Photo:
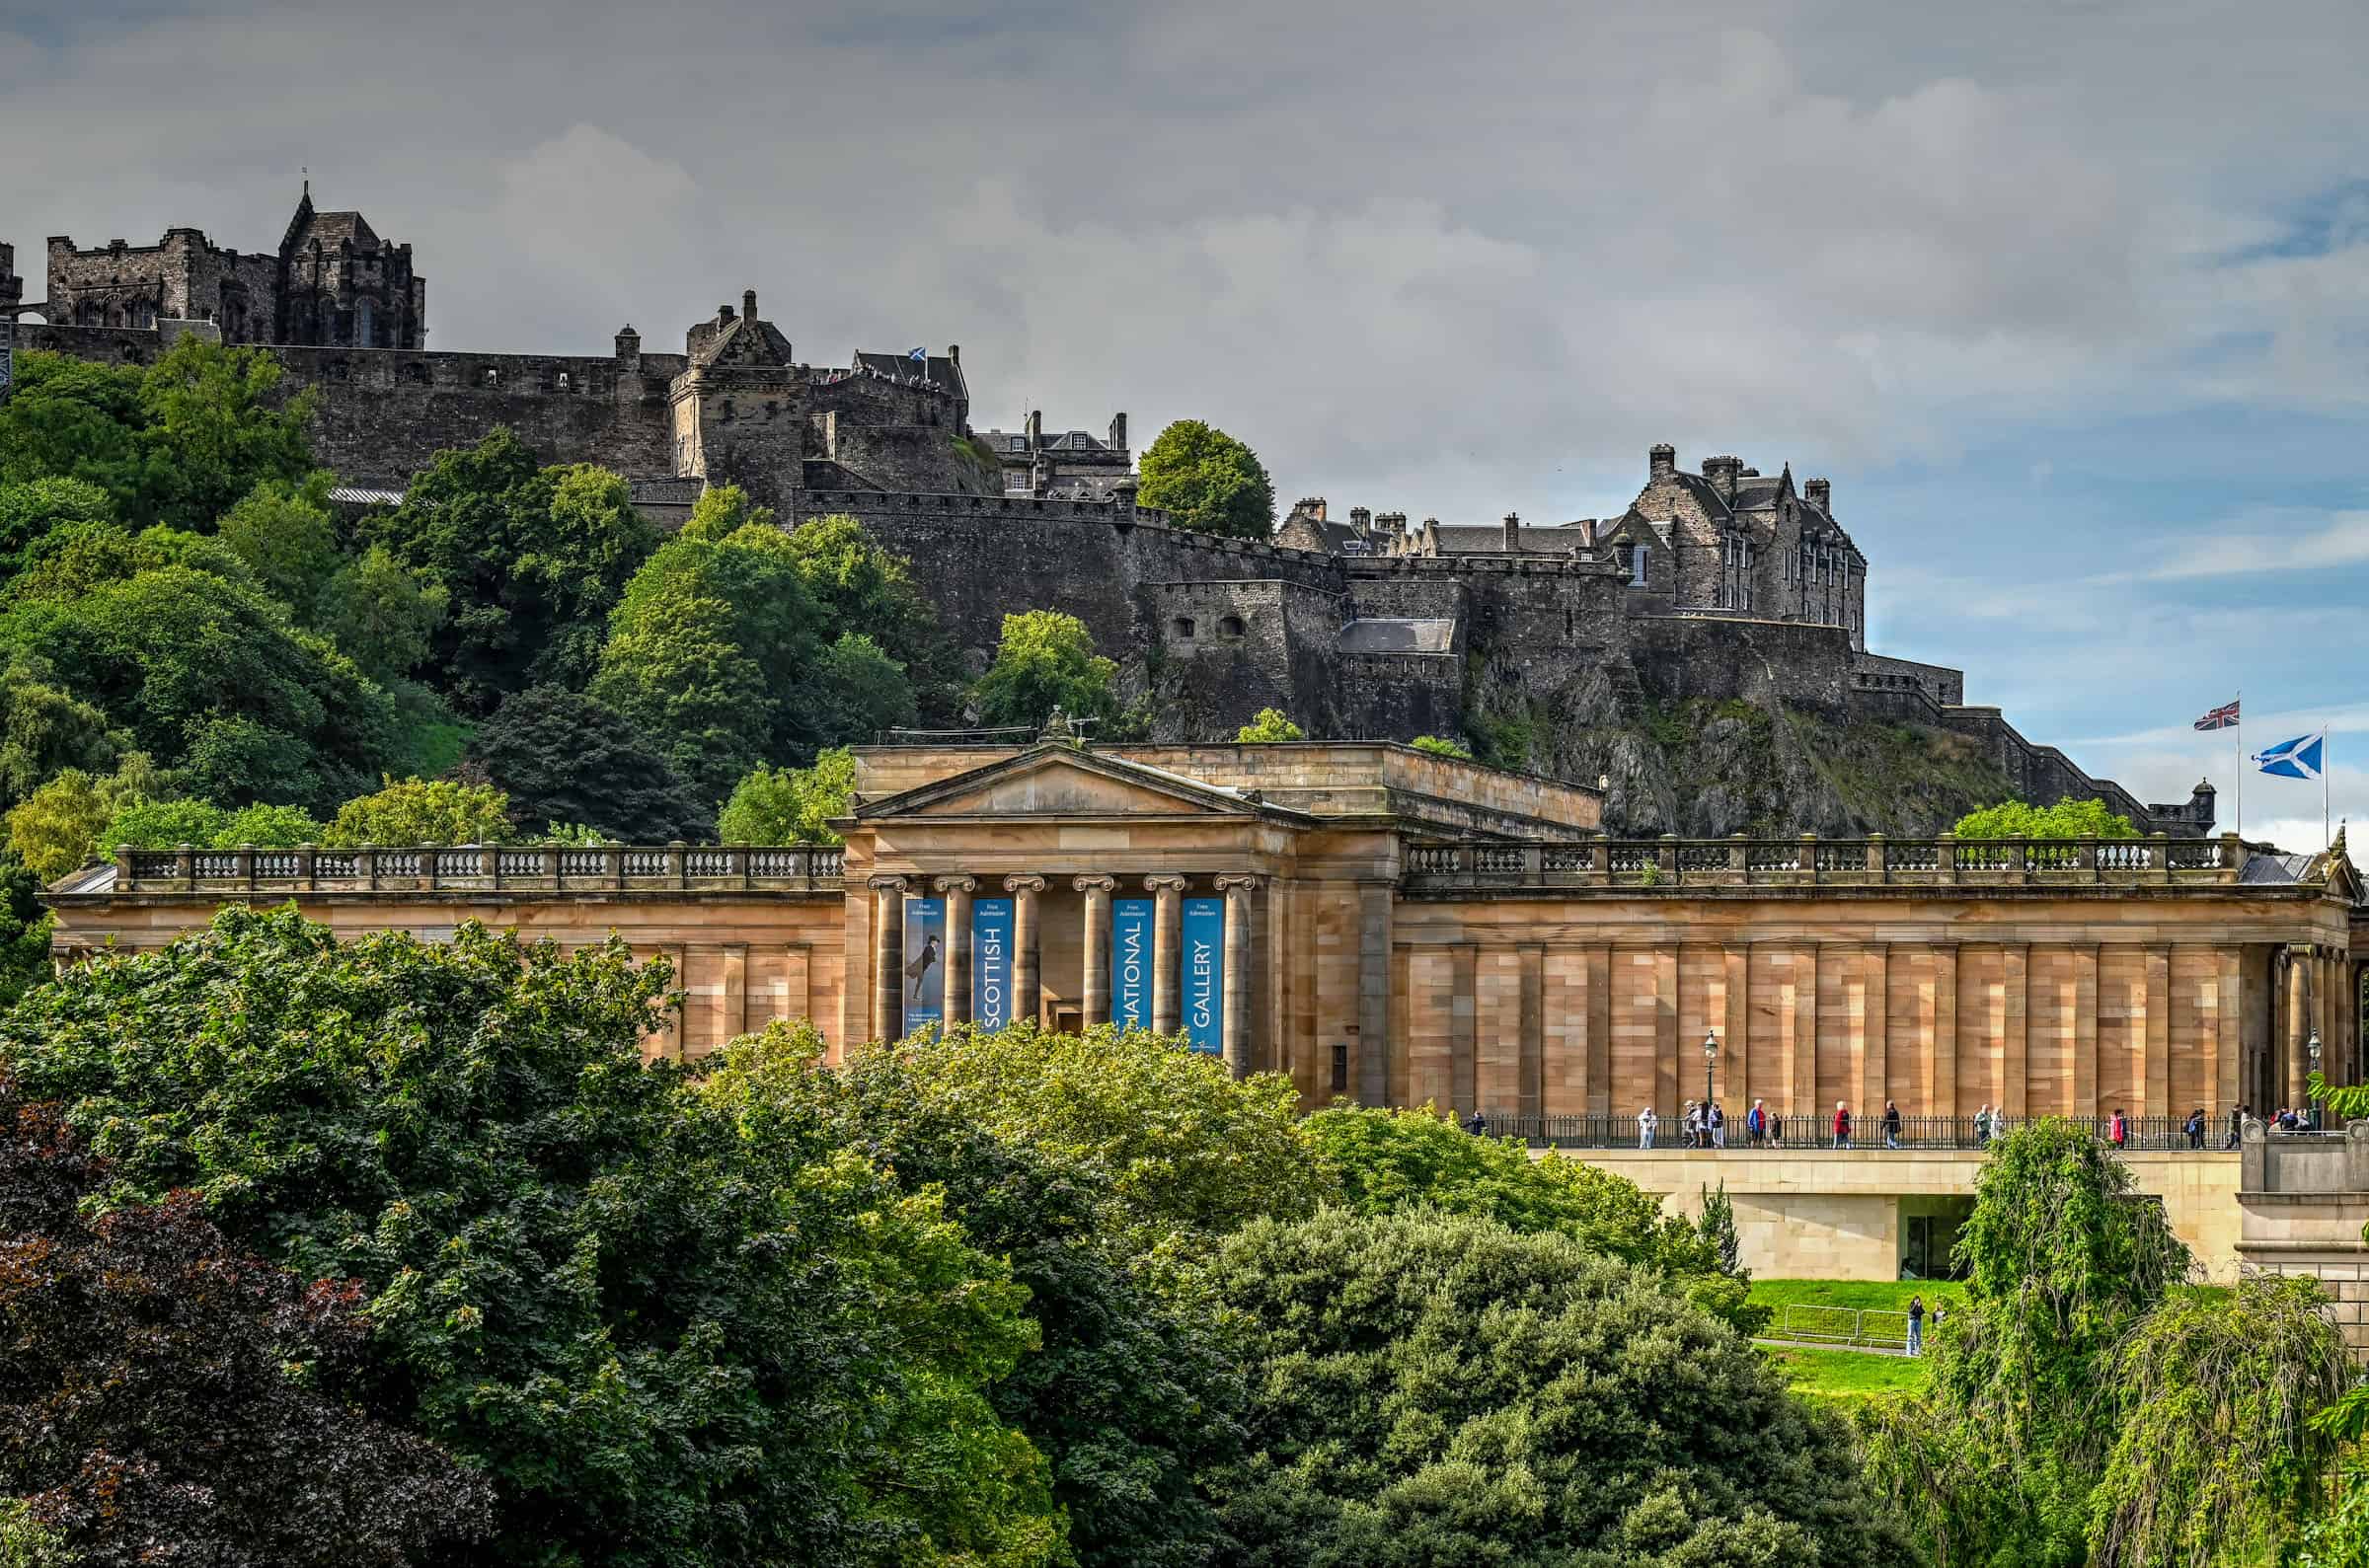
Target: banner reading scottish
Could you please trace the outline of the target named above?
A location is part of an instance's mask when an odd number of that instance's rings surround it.
[[[904,930],[903,1029],[908,1035],[924,1027],[943,1027],[946,975],[946,902],[940,898],[908,899],[904,904]]]
[[[1012,943],[1014,901],[1008,898],[980,898],[973,903],[971,947],[973,980],[972,1016],[977,1027],[992,1033],[1012,1024]]]
[[[1110,962],[1112,1021],[1123,1028],[1149,1028],[1151,1023],[1151,993],[1154,903],[1149,899],[1122,898],[1112,901],[1112,929]]]
[[[1183,905],[1181,960],[1184,1026],[1191,1050],[1222,1055],[1224,902],[1221,898],[1187,898]]]

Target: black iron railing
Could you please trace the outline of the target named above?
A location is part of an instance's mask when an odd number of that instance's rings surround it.
[[[1879,1116],[1854,1114],[1848,1143],[1838,1149],[1831,1110],[1818,1115],[1770,1116],[1768,1128],[1755,1140],[1741,1112],[1729,1116],[1714,1149],[1738,1156],[1760,1154],[1979,1151],[2011,1127],[2037,1118],[1998,1116],[1980,1124],[1975,1116],[1902,1116],[1893,1134]],[[1707,1148],[1707,1134],[1688,1132],[1680,1115],[1660,1116],[1648,1146],[1637,1112],[1553,1115],[1485,1111],[1483,1129],[1489,1136],[1517,1138],[1535,1147],[1581,1150]],[[2184,1116],[2127,1116],[2121,1147],[2132,1152],[2214,1152],[2235,1150],[2228,1114],[2207,1107],[2200,1135],[2191,1136]],[[2112,1117],[2066,1118],[2102,1141],[2112,1142]]]

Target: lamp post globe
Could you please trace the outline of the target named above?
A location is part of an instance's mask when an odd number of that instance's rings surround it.
[[[1707,1125],[1713,1098],[1713,1076],[1719,1048],[1716,1031],[1707,1032],[1703,1045],[1703,1049],[1706,1072],[1706,1088],[1703,1105],[1703,1114]]]

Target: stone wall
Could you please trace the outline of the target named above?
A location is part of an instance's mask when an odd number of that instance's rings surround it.
[[[1674,616],[1640,618],[1629,626],[1631,657],[1646,694],[1656,702],[1670,704],[1689,699],[1741,700],[1765,706],[1789,703],[1838,712],[1845,707],[1852,656],[1848,630],[1839,627],[1719,617]]]

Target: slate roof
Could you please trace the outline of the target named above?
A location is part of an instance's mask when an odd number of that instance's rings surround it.
[[[376,251],[382,243],[358,210],[334,212],[315,212],[299,232],[297,239],[300,246],[317,239],[325,250],[335,250],[344,241],[350,240],[357,252]]]
[[[855,367],[897,378],[910,378],[919,373],[930,383],[955,396],[967,400],[967,388],[959,364],[946,356],[930,356],[922,361],[913,360],[908,353],[885,353],[859,351],[854,356]]]
[[[1438,530],[1440,552],[1444,555],[1504,554],[1504,531],[1502,525],[1443,525]],[[1547,555],[1564,555],[1592,543],[1592,530],[1577,538],[1567,529],[1574,525],[1560,527],[1518,526],[1517,545],[1520,552]]]

